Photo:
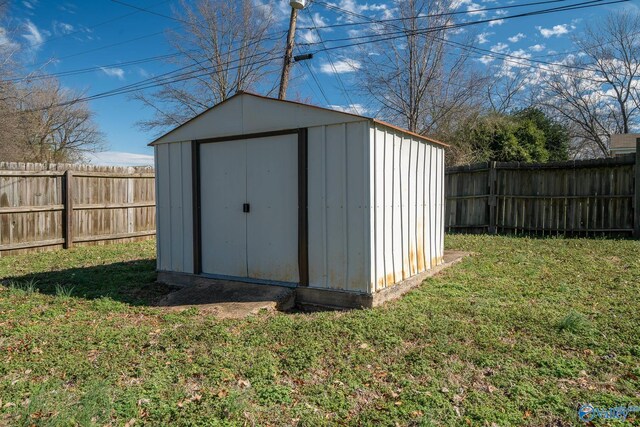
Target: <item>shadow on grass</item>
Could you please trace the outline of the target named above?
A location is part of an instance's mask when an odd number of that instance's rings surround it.
[[[272,302],[280,303],[291,295],[291,291],[287,288],[235,282],[219,281],[209,284],[199,284],[186,288],[174,287],[157,282],[156,263],[154,258],[145,260],[126,261],[94,266],[78,267],[54,271],[34,273],[3,278],[0,283],[5,286],[19,288],[26,291],[50,295],[88,299],[109,298],[116,301],[136,306],[169,307],[182,307],[208,305],[222,303],[241,303],[258,304]],[[301,309],[303,313],[315,309]]]
[[[155,306],[160,299],[176,289],[156,282],[155,259],[145,259],[94,266],[28,274],[22,276],[6,277],[0,283],[6,286],[31,287],[44,294],[94,299],[106,297],[132,305],[142,305]]]

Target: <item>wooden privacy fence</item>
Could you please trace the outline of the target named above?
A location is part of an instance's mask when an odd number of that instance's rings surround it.
[[[155,189],[153,168],[103,167],[83,165],[0,163],[0,256],[10,254],[53,248],[68,248],[74,245],[97,244],[101,242],[138,240],[155,236]]]
[[[521,233],[541,235],[604,236],[631,236],[640,237],[640,168],[637,164],[635,154],[614,158],[539,164],[491,162],[449,168],[446,172],[446,230],[474,233]]]

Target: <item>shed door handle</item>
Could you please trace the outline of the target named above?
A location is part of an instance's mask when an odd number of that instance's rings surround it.
[[[249,213],[250,211],[250,204],[248,203],[244,203],[243,206],[243,212],[245,213]]]

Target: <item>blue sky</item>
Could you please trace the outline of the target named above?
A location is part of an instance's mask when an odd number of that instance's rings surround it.
[[[127,85],[173,69],[171,65],[156,60],[130,65],[124,63],[174,52],[167,42],[165,31],[180,28],[178,22],[146,12],[136,10],[109,0],[11,0],[7,21],[0,34],[0,43],[19,43],[28,70],[40,69],[52,73],[95,67],[103,67],[93,71],[60,78],[63,85],[91,95]],[[624,8],[638,8],[638,0],[627,3],[524,18],[499,20],[467,28],[481,48],[522,57],[542,57],[548,61],[561,61],[563,55],[549,56],[571,50],[571,36],[579,36],[585,22],[596,20],[609,11]],[[90,106],[96,114],[97,123],[106,136],[108,151],[97,156],[92,162],[100,164],[142,164],[151,162],[152,150],[146,145],[154,136],[135,127],[138,120],[149,117],[153,113],[125,95],[91,101]],[[346,108],[352,103],[361,110],[367,110],[365,102],[352,92],[348,100],[324,52],[315,56],[309,64],[325,94],[321,93],[316,83],[306,75],[306,67],[296,71],[289,90],[289,98],[306,100],[318,105]],[[472,12],[461,16],[467,21],[504,18],[527,11],[577,3],[581,0],[568,0],[559,4],[493,10],[488,12],[473,12],[479,9],[510,6],[534,0],[459,0],[458,10]],[[308,29],[314,22],[318,27],[354,20],[348,15],[316,2],[301,14],[297,36],[298,42],[317,41],[317,33]],[[379,19],[394,17],[394,1],[372,0],[364,2],[352,0],[330,0],[326,2],[345,10]],[[347,89],[353,86],[359,64],[349,57],[349,51],[336,50],[330,53],[333,64]],[[171,15],[180,4],[179,0],[126,0],[131,4],[163,14]],[[288,20],[288,0],[274,0],[274,13],[279,20],[273,31],[285,30]],[[347,37],[356,26],[321,31],[322,37],[328,39]],[[478,55],[475,61],[478,67],[500,67],[500,61],[489,55]]]

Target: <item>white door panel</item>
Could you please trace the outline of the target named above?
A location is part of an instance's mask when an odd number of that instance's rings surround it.
[[[247,255],[248,273],[251,278],[295,283],[299,282],[298,259],[298,167],[297,134],[247,140],[247,198],[252,210],[247,216]]]
[[[246,215],[242,210],[246,195],[246,141],[230,141],[200,145],[201,229],[202,255],[202,273],[243,277],[247,277],[246,226]]]
[[[299,283],[298,258],[298,167],[297,134],[202,144],[200,148],[202,272],[206,274],[240,277],[272,281]],[[248,213],[243,213],[243,206],[247,202],[251,208]]]

